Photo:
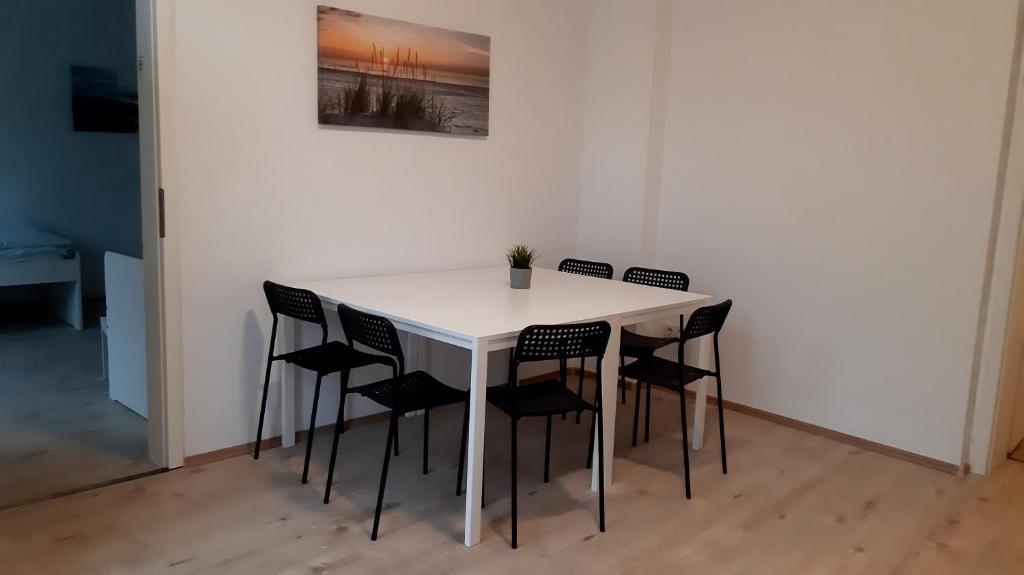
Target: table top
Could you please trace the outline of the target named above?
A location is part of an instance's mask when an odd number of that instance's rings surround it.
[[[509,267],[501,266],[447,271],[297,282],[289,285],[313,291],[326,303],[342,303],[406,324],[440,332],[467,341],[493,339],[512,335],[533,324],[555,324],[602,320],[643,313],[695,306],[711,300],[710,296],[570,274],[539,268],[533,268],[531,289],[522,290],[509,288]]]

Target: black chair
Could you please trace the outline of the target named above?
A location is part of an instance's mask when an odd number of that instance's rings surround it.
[[[599,262],[569,258],[561,260],[557,271],[578,275],[581,275],[603,279],[612,279],[613,273],[613,266],[608,263]],[[582,397],[585,375],[582,365],[580,369],[578,383],[578,394]],[[580,423],[582,412],[578,411],[576,415],[576,424]],[[564,361],[560,366],[563,371],[566,367]],[[565,414],[561,417],[565,420]]]
[[[308,431],[304,466],[302,476],[302,484],[307,482],[321,384],[324,376],[335,373],[340,373],[343,393],[347,384],[348,372],[352,369],[372,364],[378,361],[373,356],[356,350],[340,341],[328,341],[327,321],[319,298],[311,291],[293,288],[265,280],[263,287],[273,318],[273,322],[258,426],[255,444],[254,459],[259,459],[272,363],[281,360],[316,373],[317,377]],[[274,355],[279,319],[281,315],[300,321],[316,324],[320,326],[322,333],[321,344],[281,354]]]
[[[604,279],[611,279],[613,275],[613,268],[611,264],[577,259],[568,258],[562,260],[559,265],[557,271],[579,275],[594,277]]]
[[[722,303],[697,309],[691,316],[689,321],[683,328],[683,317],[680,318],[681,340],[678,349],[678,363],[652,355],[639,359],[620,369],[620,374],[633,379],[667,389],[678,393],[680,400],[680,417],[683,439],[683,457],[686,499],[691,497],[689,461],[689,446],[685,402],[685,385],[709,376],[716,378],[722,473],[727,474],[726,444],[725,437],[722,386],[720,370],[719,335],[732,305],[732,300],[727,300]],[[686,365],[684,359],[685,342],[713,333],[714,355],[714,371]],[[637,431],[639,409],[635,411],[633,428],[634,444]]]
[[[559,380],[550,380],[522,386],[518,385],[518,368],[521,363],[538,361],[579,359],[582,367],[588,358],[595,357],[597,361],[598,382],[600,381],[601,363],[609,338],[611,328],[606,321],[592,323],[559,325],[536,325],[525,328],[520,334],[510,362],[509,384],[488,389],[487,400],[511,417],[511,547],[517,549],[517,435],[518,419],[525,417],[546,417],[546,432],[544,466],[544,483],[549,481],[552,416],[582,410],[593,411],[597,424],[599,479],[599,527],[601,532],[605,532],[604,496],[603,427],[600,392],[594,405],[590,404],[567,388],[566,371],[562,368]],[[588,448],[588,456],[592,449],[593,433]]]
[[[392,377],[372,383],[352,388],[349,392],[359,394],[391,410],[389,426],[371,537],[376,541],[393,443],[397,438],[399,416],[422,410],[424,414],[423,459],[422,474],[428,474],[429,418],[431,409],[461,402],[465,403],[456,494],[461,495],[462,476],[464,464],[469,413],[469,395],[467,391],[457,390],[442,383],[424,371],[406,372],[403,351],[394,325],[386,318],[359,311],[342,304],[337,308],[347,340],[352,347],[357,343],[386,355],[371,355],[376,362],[392,367]],[[329,466],[324,502],[328,504],[332,485],[339,440],[343,426],[343,412],[346,393],[342,393]]]
[[[688,291],[689,281],[687,274],[680,272],[638,267],[630,267],[623,275],[624,282],[680,291]],[[678,337],[657,337],[645,336],[622,328],[620,344],[620,368],[625,365],[626,358],[636,359],[654,354],[658,349],[679,341]],[[621,404],[626,405],[626,392],[624,378],[620,377]],[[648,384],[647,399],[647,422],[650,417],[650,387]],[[645,441],[649,441],[649,424],[645,428]],[[636,446],[636,438],[634,437],[632,446]],[[637,392],[638,402],[640,395],[639,386]]]

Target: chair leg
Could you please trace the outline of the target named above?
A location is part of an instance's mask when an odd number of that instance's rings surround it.
[[[266,368],[265,379],[263,390],[262,400],[254,451],[254,459],[259,459],[261,448],[261,443],[267,403],[267,398],[269,390],[269,383],[271,372],[272,363],[273,359],[268,356]]]
[[[424,422],[423,445],[423,463],[422,472],[424,475],[428,474],[428,461],[429,439],[429,419],[430,409],[428,407],[424,409]]]
[[[307,441],[304,464],[301,482],[305,485],[308,481],[308,474],[311,456],[311,452],[313,443],[317,411],[323,374],[318,373],[315,388],[309,426],[307,432]]]
[[[601,411],[601,404],[599,399],[598,407],[594,414],[597,421],[598,462],[599,505],[599,528],[601,532],[605,532],[605,494],[604,465],[604,430],[603,417]]]
[[[592,418],[588,444],[586,469],[591,469],[593,464],[593,456],[596,426],[597,414],[592,412]],[[598,384],[595,389],[595,394],[594,405],[596,406],[601,400],[601,388]]]
[[[717,401],[719,425],[722,470],[723,474],[727,474],[726,438],[725,436],[724,413],[722,390],[722,386],[720,376],[716,377],[717,387]]]
[[[511,420],[511,548],[517,549],[517,420],[514,416]]]
[[[578,394],[582,399],[583,394],[584,382],[584,375],[583,362],[581,361],[579,377],[578,388]],[[575,422],[578,426],[581,423],[582,409],[578,409],[576,413],[576,418]]]
[[[377,538],[380,518],[382,508],[387,476],[391,454],[392,442],[397,438],[398,418],[397,412],[393,410],[391,415],[389,428],[386,445],[384,462],[383,463],[379,488],[371,537],[374,542]]]
[[[462,493],[463,476],[465,469],[465,465],[468,436],[469,410],[470,405],[468,398],[465,405],[462,427],[462,431],[460,447],[457,482],[456,495],[461,497]]]
[[[619,382],[621,401],[621,405],[626,405],[627,401],[626,396],[626,391],[625,378],[619,374]],[[624,367],[625,363],[625,356],[620,356],[620,370]]]
[[[567,360],[563,359],[560,359],[560,377],[563,382],[567,382],[566,372],[567,370]],[[564,420],[567,418],[567,414],[563,412],[561,415],[561,419]]]
[[[637,447],[639,416],[640,416],[641,392],[642,383],[638,381],[635,381],[635,395],[634,418],[632,432],[632,446]]]
[[[347,384],[348,374],[342,371],[341,375],[342,383],[341,381],[340,396],[338,414],[336,421],[331,454],[323,503],[325,504],[329,503],[333,480],[333,476],[336,462],[340,436],[343,432],[345,423],[344,420],[344,408],[347,395]]]
[[[481,509],[486,508],[486,457],[484,457],[482,468],[481,481]],[[484,446],[484,454],[486,454],[486,437],[485,435]],[[467,463],[467,475],[468,473],[468,461]]]
[[[691,498],[690,466],[689,459],[689,449],[688,430],[686,414],[685,393],[685,389],[680,389],[679,398],[680,396],[680,414],[682,433],[682,447],[683,455],[684,475],[685,495],[687,499]]]
[[[596,422],[597,416],[592,411],[592,418],[588,442],[586,468],[591,470],[593,463],[593,455],[595,439]]]
[[[645,415],[644,438],[644,443],[649,443],[650,439],[651,409],[651,385],[648,381],[646,385],[646,398]]]
[[[395,457],[399,455],[399,431],[399,426],[396,420],[393,448]]]
[[[544,472],[543,479],[544,483],[548,483],[549,481],[550,460],[551,444],[552,420],[552,416],[546,416],[546,434],[545,445],[544,468]]]

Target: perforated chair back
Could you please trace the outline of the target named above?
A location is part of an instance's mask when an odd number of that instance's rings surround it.
[[[338,310],[343,329],[350,345],[356,342],[372,349],[394,357],[401,363],[405,361],[397,331],[392,322],[384,317],[360,311],[340,303]]]
[[[279,314],[298,320],[313,323],[325,328],[327,324],[326,319],[320,299],[312,291],[286,286],[269,281],[264,281],[263,286],[269,306],[275,317]]]
[[[568,273],[606,279],[611,279],[613,274],[613,269],[612,264],[568,258],[561,261],[558,267],[558,271]]]
[[[689,279],[686,273],[681,272],[638,267],[628,268],[623,276],[623,282],[631,283],[680,291],[688,291],[689,285]]]
[[[513,356],[513,365],[526,362],[594,357],[602,357],[605,353],[611,330],[607,321],[591,322],[592,323],[529,326],[520,333]]]
[[[683,333],[682,340],[689,340],[713,333],[717,335],[721,330],[728,315],[733,303],[731,299],[715,305],[702,307],[692,313]]]

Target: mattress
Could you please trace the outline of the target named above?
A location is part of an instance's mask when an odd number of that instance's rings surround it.
[[[0,263],[18,263],[32,261],[58,259],[70,259],[74,257],[71,241],[59,235],[30,226],[20,222],[0,221]]]
[[[32,261],[47,260],[73,259],[75,254],[72,248],[60,246],[30,246],[28,247],[0,248],[0,264],[9,263],[20,263]]]

